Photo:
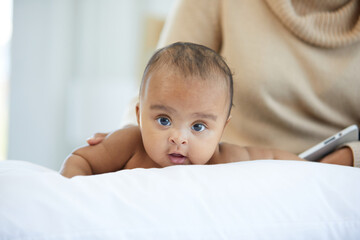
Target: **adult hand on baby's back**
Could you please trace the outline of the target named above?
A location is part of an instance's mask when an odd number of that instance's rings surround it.
[[[88,144],[92,146],[92,145],[96,145],[100,143],[105,139],[108,134],[109,133],[95,133],[94,135],[90,137],[86,140]]]

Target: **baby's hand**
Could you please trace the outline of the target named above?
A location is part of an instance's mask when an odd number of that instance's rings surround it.
[[[94,134],[94,135],[90,137],[86,140],[88,144],[92,146],[95,145],[99,144],[100,143],[105,139],[108,134],[109,133],[98,133]]]

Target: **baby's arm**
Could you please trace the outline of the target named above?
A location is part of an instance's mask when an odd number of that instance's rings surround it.
[[[137,148],[141,142],[141,136],[139,128],[137,126],[133,126],[118,130],[110,134],[99,144],[92,146],[87,146],[79,148],[69,155],[65,161],[60,172],[63,176],[70,177],[78,175],[88,175],[97,174],[116,171],[122,169],[130,158],[133,156]]]

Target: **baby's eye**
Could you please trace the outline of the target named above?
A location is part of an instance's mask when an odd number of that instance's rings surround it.
[[[205,125],[200,123],[197,123],[193,125],[192,128],[194,131],[200,132],[205,130],[206,128],[206,126]]]
[[[165,117],[161,117],[157,118],[158,123],[163,126],[170,126],[171,124],[171,123],[170,119],[169,119]]]

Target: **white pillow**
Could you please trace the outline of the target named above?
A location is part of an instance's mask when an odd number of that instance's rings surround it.
[[[285,239],[360,239],[360,170],[355,168],[308,162],[265,160],[215,165],[197,166],[177,166],[160,169],[137,169],[86,177],[64,178],[56,172],[27,162],[9,160],[0,162],[0,239],[49,239],[53,240],[98,239]]]

